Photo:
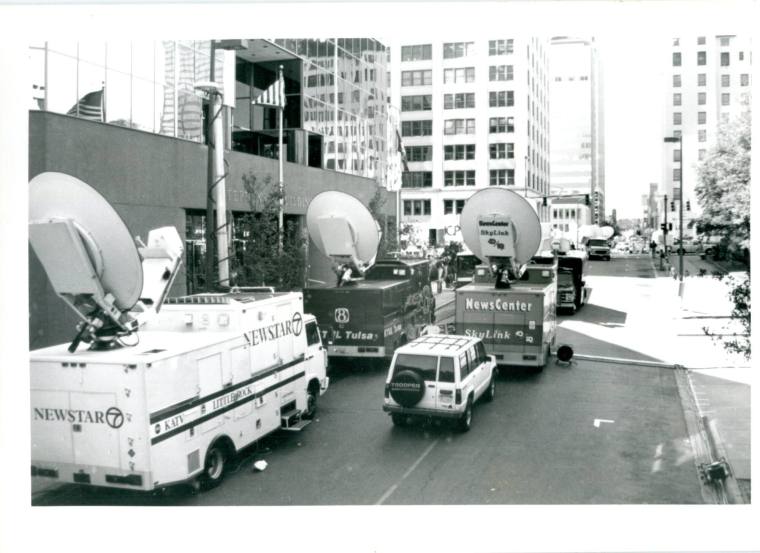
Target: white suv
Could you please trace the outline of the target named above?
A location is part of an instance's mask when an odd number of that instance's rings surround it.
[[[395,425],[404,425],[410,416],[454,419],[461,431],[468,431],[471,425],[473,404],[483,395],[488,402],[493,399],[495,393],[496,361],[494,355],[487,355],[481,339],[465,336],[439,334],[420,337],[396,350],[386,380],[383,410],[390,414]]]

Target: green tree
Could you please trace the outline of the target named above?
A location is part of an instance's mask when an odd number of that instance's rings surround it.
[[[720,248],[726,256],[747,259],[750,233],[750,197],[751,129],[751,112],[749,108],[736,119],[720,128],[716,144],[698,167],[698,181],[695,191],[703,212],[697,223],[699,232],[721,238]],[[744,334],[720,338],[726,350],[742,354],[749,360],[751,353],[750,327],[751,323],[750,266],[747,262],[747,273],[743,277],[727,276],[730,289],[729,294],[734,306],[730,319],[740,322]],[[708,330],[704,328],[705,334],[712,335]],[[717,278],[725,278],[719,274]]]
[[[240,286],[273,286],[279,290],[299,290],[303,287],[306,265],[306,237],[295,221],[285,219],[282,254],[279,250],[279,225],[278,221],[280,192],[273,182],[271,175],[266,175],[262,180],[252,173],[242,177],[244,187],[247,194],[250,212],[235,221],[236,228],[232,264],[234,278],[232,284]]]

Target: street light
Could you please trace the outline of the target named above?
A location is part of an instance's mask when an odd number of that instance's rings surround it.
[[[683,272],[683,257],[684,253],[683,240],[683,154],[682,139],[680,135],[678,136],[664,138],[664,143],[678,143],[679,149],[679,230],[679,247],[678,251],[679,259],[679,297],[683,298]]]

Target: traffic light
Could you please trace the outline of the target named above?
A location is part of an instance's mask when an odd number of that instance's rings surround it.
[[[673,223],[668,223],[668,230],[671,231],[673,230]]]
[[[586,194],[585,197],[585,205],[590,205],[590,198],[589,194]]]
[[[665,232],[667,231],[666,225],[667,224],[663,223],[662,222],[660,226],[662,231]]]
[[[545,195],[543,198],[543,205],[544,207],[547,206],[547,198]]]
[[[689,211],[690,211],[690,202],[688,199],[686,202],[686,210]]]
[[[670,202],[671,212],[674,212],[675,210],[674,200]]]

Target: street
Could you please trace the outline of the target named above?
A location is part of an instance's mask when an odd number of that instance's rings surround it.
[[[443,422],[396,428],[381,408],[386,366],[333,368],[330,389],[321,397],[317,419],[300,433],[277,432],[242,453],[220,487],[198,495],[182,486],[150,494],[66,485],[33,494],[33,505],[353,505],[520,504],[693,504],[705,502],[674,369],[661,366],[580,359],[567,366],[551,361],[539,375],[516,369],[501,371],[494,402],[476,404],[472,431],[462,435]],[[673,319],[667,316],[659,288],[675,284],[671,277],[658,277],[650,257],[641,255],[589,262],[590,303],[573,316],[560,315],[557,345],[569,343],[579,356],[674,362],[676,344],[661,343],[664,329],[672,330]],[[253,471],[252,464],[260,459],[269,463],[265,471]],[[696,257],[687,261],[696,268],[702,262]]]

